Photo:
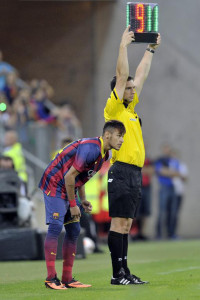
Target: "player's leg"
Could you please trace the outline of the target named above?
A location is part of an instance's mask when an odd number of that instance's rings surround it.
[[[77,242],[80,231],[80,219],[78,218],[71,218],[70,212],[68,208],[68,210],[65,219],[64,225],[66,233],[64,238],[62,251],[63,255],[63,267],[62,278],[62,282],[66,287],[73,288],[84,288],[92,286],[90,285],[84,284],[76,280],[72,277],[72,273],[75,256],[76,254]]]
[[[128,267],[128,234],[129,234],[133,219],[136,217],[137,213],[141,200],[142,193],[141,188],[142,177],[141,176],[141,169],[137,167],[133,166],[127,166],[125,172],[124,176],[129,179],[126,183],[126,188],[124,189],[126,192],[126,196],[125,201],[123,201],[124,205],[126,205],[126,209],[125,211],[122,207],[121,210],[123,213],[127,218],[127,223],[125,224],[123,238],[123,256],[122,265],[125,271],[125,277],[129,282],[129,284],[143,284],[148,282],[144,281],[143,281],[138,277],[132,274],[131,273]]]
[[[72,279],[72,270],[76,253],[77,241],[80,231],[80,223],[78,219],[76,222],[70,223],[65,225],[65,231],[66,231],[63,243],[62,251],[63,257],[63,267],[62,278],[62,282],[70,282]]]
[[[128,253],[128,235],[130,231],[132,225],[133,219],[129,218],[127,220],[126,218],[125,228],[124,226],[123,243],[123,249],[122,262],[122,266],[125,272],[125,274],[130,274],[130,271],[128,267],[128,261],[127,263]]]
[[[50,224],[49,225],[47,233],[44,244],[45,256],[47,271],[47,277],[45,283],[46,287],[48,287],[52,289],[66,289],[61,283],[59,279],[57,277],[57,273],[55,267],[55,263],[56,259],[58,242],[58,238],[61,232],[63,225],[64,217],[66,210],[65,206],[65,202],[64,200],[60,198],[50,197],[44,194],[45,205],[46,213],[46,224]]]
[[[110,169],[108,173],[108,187],[109,209],[109,215],[112,217],[111,226],[108,238],[108,244],[111,254],[112,263],[113,269],[113,277],[111,280],[111,284],[127,284],[138,283],[133,278],[134,275],[131,275],[127,265],[128,241],[128,234],[140,202],[141,196],[141,168],[126,164],[118,162],[116,162]],[[131,276],[130,281],[126,276]],[[125,267],[126,271],[124,270],[123,266]],[[117,280],[119,278],[122,280]]]
[[[114,285],[123,284],[128,284],[128,281],[124,279],[125,272],[123,268],[123,241],[125,233],[128,237],[127,231],[128,233],[128,219],[126,218],[122,218],[114,217],[116,218],[112,218],[110,230],[108,236],[108,245],[110,252],[111,256],[112,266],[113,276],[111,280],[111,284],[116,284]]]
[[[131,273],[129,268],[128,267],[128,260],[127,262],[128,256],[128,235],[132,225],[132,221],[134,221],[130,218],[128,219],[127,219],[124,227],[123,242],[122,262],[122,267],[125,273],[124,277],[128,282],[128,284],[143,284],[148,282],[146,281],[144,281],[142,280],[138,277],[132,274]]]
[[[111,280],[111,284],[128,284],[128,280],[124,280],[125,271],[122,267],[123,251],[123,236],[127,231],[127,227],[129,215],[127,216],[130,212],[127,206],[127,195],[129,192],[129,188],[127,185],[128,181],[127,179],[128,177],[126,173],[126,164],[114,163],[109,170],[108,175],[108,188],[109,210],[109,214],[112,219],[111,224],[110,230],[108,236],[108,246],[110,251],[112,264],[112,270],[113,276]]]

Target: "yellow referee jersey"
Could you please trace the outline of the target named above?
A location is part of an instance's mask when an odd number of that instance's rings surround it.
[[[126,108],[123,103],[123,99],[120,100],[115,89],[111,93],[110,98],[108,98],[104,111],[104,116],[106,122],[110,120],[118,120],[122,122],[125,126],[126,130],[126,134],[124,136],[124,142],[121,147],[119,151],[112,150],[112,156],[111,163],[118,161],[126,163],[135,165],[143,168],[145,157],[145,151],[142,133],[141,127],[137,113],[136,114],[134,110],[135,106],[139,101],[137,94],[135,93],[133,101]]]

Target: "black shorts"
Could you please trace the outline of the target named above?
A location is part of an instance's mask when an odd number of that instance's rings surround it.
[[[121,162],[115,162],[109,170],[108,175],[108,189],[109,209],[109,213],[110,217],[131,218],[135,218],[136,216],[137,210],[141,200],[141,189],[142,179],[141,168],[136,166]]]

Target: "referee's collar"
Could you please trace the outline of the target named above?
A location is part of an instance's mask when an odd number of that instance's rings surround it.
[[[104,144],[103,139],[104,138],[100,137],[99,138],[101,145],[101,152],[102,158],[105,156],[106,152],[104,152]]]

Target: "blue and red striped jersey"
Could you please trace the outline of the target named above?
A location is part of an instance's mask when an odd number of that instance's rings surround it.
[[[109,156],[109,152],[108,150],[102,158],[102,148],[103,146],[99,137],[94,138],[86,138],[73,142],[62,149],[50,163],[45,170],[39,184],[39,188],[46,194],[50,196],[59,196],[62,198],[67,200],[67,196],[64,177],[69,170],[72,165],[76,170],[81,173],[77,176],[75,180],[75,188],[79,187],[83,185],[94,175],[100,170],[104,161],[108,160]]]

